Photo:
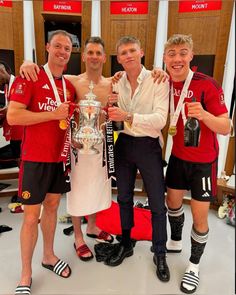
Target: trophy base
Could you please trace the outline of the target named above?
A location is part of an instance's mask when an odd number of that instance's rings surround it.
[[[78,150],[80,154],[97,154],[100,152],[95,148],[85,149],[83,148]]]

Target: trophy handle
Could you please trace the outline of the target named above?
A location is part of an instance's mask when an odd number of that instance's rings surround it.
[[[76,120],[72,120],[72,125],[71,123],[72,130],[77,130],[78,126],[78,124],[74,121]]]
[[[105,125],[106,127],[107,122],[105,122],[101,124],[99,130],[103,132],[105,129]]]

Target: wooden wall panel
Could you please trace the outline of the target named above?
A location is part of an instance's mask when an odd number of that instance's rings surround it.
[[[230,24],[232,15],[233,7],[233,0],[226,1],[222,1],[222,9],[214,11],[183,13],[178,13],[178,1],[169,1],[168,37],[176,33],[190,34],[193,36],[194,46],[194,50],[195,54],[203,55],[210,54],[214,54],[215,56],[214,72],[213,77],[221,84],[223,80],[224,66],[226,56],[227,48],[227,41],[229,37]]]
[[[12,8],[0,7],[0,16],[1,14],[0,21],[1,34],[0,43],[0,48],[3,49],[14,50],[15,73],[18,74],[20,66],[23,60],[24,53],[23,32],[23,1],[13,1]]]
[[[13,31],[13,40],[15,55],[15,73],[18,74],[19,72],[20,65],[22,64],[24,57],[24,44],[23,19],[23,2],[19,1],[17,2],[13,2],[13,11],[12,15]]]
[[[149,1],[149,12],[147,22],[147,28],[145,46],[145,64],[146,68],[151,70],[153,68],[154,60],[155,47],[156,33],[157,20],[158,10],[158,1]]]
[[[13,32],[12,13],[12,9],[7,8],[3,7],[0,7],[0,16],[1,14],[0,21],[1,33],[0,44],[0,48],[3,49],[9,49],[13,50],[14,49],[13,40]]]
[[[235,163],[235,136],[231,137],[230,138],[227,153],[226,161],[225,166],[226,175],[231,176],[233,174],[233,170]]]
[[[110,2],[109,0],[107,1],[101,1],[101,35],[105,43],[105,49],[107,57],[106,62],[103,67],[103,75],[107,77],[109,77],[111,74],[111,65],[110,56],[111,48],[114,46],[111,44],[110,37],[111,39],[110,28],[111,23],[110,14]],[[119,26],[116,30],[122,33],[122,27]]]
[[[137,20],[121,20],[123,21],[115,20],[111,20],[110,35],[111,33],[110,40],[110,49],[109,54],[116,55],[116,51],[115,47],[116,43],[120,38],[122,36],[124,36],[124,34],[129,35],[135,36],[136,37],[140,40],[142,45],[145,47],[146,41],[146,36],[147,24],[146,20],[139,21]]]
[[[15,71],[17,75],[24,58],[24,41],[23,22],[23,2],[13,2],[12,9],[12,14],[13,34],[13,40],[15,55]]]
[[[110,49],[109,54],[113,54],[116,55],[116,43],[120,37],[120,35],[121,37],[124,31],[125,33],[126,25],[126,21],[114,20],[111,23],[111,27],[110,42],[109,47]]]
[[[45,54],[45,42],[44,23],[44,19],[42,15],[43,9],[43,2],[34,0],[33,3],[34,18],[35,36],[36,51],[37,63],[40,65],[44,64],[46,59]]]
[[[90,37],[91,33],[91,12],[92,6],[91,1],[83,1],[82,14],[82,33],[81,31],[82,37],[82,52],[84,49],[84,43],[87,38]],[[81,71],[84,72],[85,70],[85,66],[83,62],[81,60]]]
[[[83,45],[85,40],[90,36],[91,32],[91,1],[82,1],[82,14],[66,13],[65,14],[59,13],[49,13],[43,11],[43,0],[34,0],[33,4],[34,10],[34,16],[35,32],[38,32],[35,34],[36,42],[36,46],[37,64],[43,64],[46,62],[45,47],[45,42],[44,21],[49,20],[71,22],[81,22],[81,39],[82,51],[83,49]],[[83,63],[81,63],[81,67],[82,73],[85,69]]]
[[[110,14],[110,1],[112,1],[113,0],[108,0],[106,4],[107,4],[107,11],[110,17],[110,19],[114,20],[118,20],[122,21],[126,20],[133,21],[140,21],[147,20],[147,18],[148,18],[146,14],[135,15],[129,14],[126,15],[120,14],[121,15],[117,14]],[[102,2],[102,6],[106,3]]]
[[[193,40],[197,40],[197,42],[194,42],[194,53],[198,55],[207,55],[207,54],[211,55],[216,53],[217,48],[217,37],[219,30],[220,22],[220,17],[218,16],[210,16],[206,18],[198,17],[192,17],[191,19],[191,23],[190,21],[186,27],[186,19],[184,18],[179,18],[179,21],[177,31],[183,33],[183,34],[187,34],[191,33]],[[206,34],[206,30],[207,28],[207,32]]]
[[[107,61],[104,66],[103,73],[106,77],[111,75],[111,64],[110,55],[116,55],[115,45],[117,41],[123,36],[128,35],[132,35],[138,38],[141,42],[142,47],[144,51],[145,57],[145,65],[148,69],[152,68],[154,56],[155,42],[156,27],[157,19],[157,13],[158,1],[149,1],[149,10],[148,14],[132,15],[110,15],[110,0],[101,2],[101,9],[102,31],[102,37],[105,42],[107,57]]]
[[[232,119],[233,125],[233,127],[232,134],[229,140],[227,155],[226,160],[225,167],[226,175],[230,175],[229,176],[233,174],[233,170],[235,163],[235,129],[235,111]]]
[[[229,36],[232,14],[234,2],[234,0],[229,0],[225,1],[222,1],[222,8],[220,20],[219,32],[217,40],[216,56],[215,61],[214,75],[215,79],[221,83],[222,83],[223,79],[224,72],[224,68],[227,50]]]

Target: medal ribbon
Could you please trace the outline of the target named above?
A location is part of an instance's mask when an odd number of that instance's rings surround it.
[[[10,78],[8,86],[6,83],[5,85],[5,89],[4,89],[6,101],[6,105],[7,103],[7,101],[9,97],[10,93],[11,87],[15,79],[15,76],[14,75],[10,75]]]
[[[183,123],[183,125],[185,125],[187,120],[185,112],[185,103],[183,103],[183,106],[181,110],[182,117]]]
[[[177,123],[180,114],[181,108],[182,110],[184,100],[187,95],[189,86],[191,82],[193,76],[193,72],[189,69],[189,72],[184,84],[183,88],[181,92],[180,98],[177,105],[176,110],[174,110],[174,93],[173,84],[172,84],[171,89],[171,93],[170,110],[170,114],[171,118],[170,127],[175,127]]]
[[[76,104],[72,103],[70,103],[69,108],[69,114],[66,120],[67,122],[67,126],[68,126],[65,132],[64,140],[59,159],[60,162],[61,160],[64,164],[64,171],[65,175],[69,175],[68,174],[71,170],[71,157],[70,153],[71,141],[71,135],[70,120],[73,114],[76,107]]]
[[[55,83],[54,79],[47,63],[43,66],[46,74],[52,87],[55,98],[57,103],[57,107],[59,107],[62,102],[59,95],[58,90]],[[62,75],[62,86],[63,90],[64,102],[68,101],[67,100],[66,89],[66,85],[64,77]]]
[[[105,150],[103,153],[103,159],[107,160],[102,162],[105,163],[106,161],[107,167],[107,171],[108,179],[112,178],[115,179],[115,172],[114,153],[114,137],[113,130],[112,121],[107,121],[105,127]]]

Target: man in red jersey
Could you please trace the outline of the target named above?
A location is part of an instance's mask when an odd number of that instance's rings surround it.
[[[195,292],[199,283],[199,262],[207,242],[209,229],[207,220],[210,202],[214,199],[216,192],[217,170],[218,146],[216,134],[227,135],[230,131],[230,122],[224,100],[223,90],[214,79],[201,73],[193,73],[190,69],[190,63],[193,57],[193,42],[190,36],[177,34],[172,36],[166,43],[164,53],[164,61],[171,78],[171,92],[170,113],[171,117],[169,130],[171,135],[173,135],[173,143],[172,152],[170,157],[166,175],[168,216],[171,229],[171,236],[167,243],[167,252],[181,252],[182,248],[182,230],[184,222],[184,213],[182,203],[185,190],[191,190],[191,207],[193,222],[191,234],[191,256],[189,260],[189,264],[183,277],[180,288],[185,293],[190,294]],[[186,121],[186,117],[192,117],[198,119],[200,123],[200,139],[198,147],[184,146],[184,125]],[[191,102],[194,96],[197,102]],[[175,174],[178,170],[178,176]]]
[[[24,125],[24,135],[22,139],[22,161],[20,169],[19,186],[19,195],[24,205],[24,219],[21,231],[21,247],[22,269],[20,282],[15,292],[18,293],[30,294],[32,278],[32,258],[38,235],[38,223],[41,207],[43,204],[43,209],[40,223],[43,236],[44,247],[43,253],[42,266],[54,272],[58,275],[64,278],[69,278],[71,271],[69,265],[61,260],[55,255],[53,247],[57,216],[57,211],[62,193],[67,193],[70,189],[70,183],[64,172],[64,164],[66,161],[68,152],[69,120],[69,102],[74,100],[74,88],[70,82],[65,79],[62,74],[65,66],[68,62],[72,51],[72,42],[71,37],[66,31],[58,30],[52,34],[46,46],[48,54],[48,63],[40,69],[39,78],[37,82],[28,81],[20,77],[16,78],[11,90],[10,97],[10,101],[7,114],[7,120],[10,125]]]

